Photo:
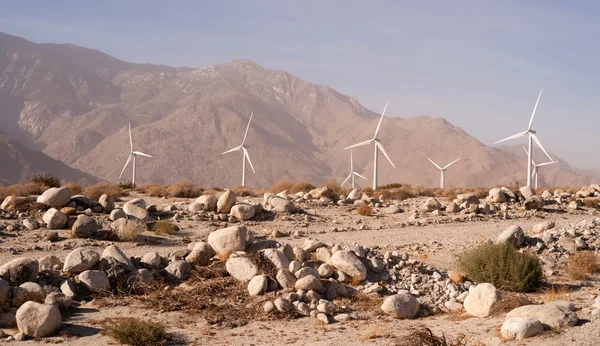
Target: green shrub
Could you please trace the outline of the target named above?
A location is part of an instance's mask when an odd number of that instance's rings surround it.
[[[513,247],[510,243],[502,243],[498,244],[484,244],[465,252],[459,257],[458,264],[459,270],[469,277],[469,278],[478,282],[487,282],[492,284],[498,288],[504,290],[518,292],[529,292],[535,290],[543,278],[543,273],[541,264],[539,260],[536,256],[520,252]]]
[[[41,186],[45,186],[49,188],[55,187],[59,187],[61,186],[60,181],[58,178],[54,176],[49,173],[39,173],[34,175],[28,179],[30,183],[35,183]]]
[[[119,188],[124,190],[127,189],[132,189],[136,187],[133,183],[132,181],[128,180],[129,181],[119,182],[118,186]]]
[[[126,344],[134,346],[158,346],[164,344],[166,337],[166,328],[162,325],[158,323],[145,321],[135,318],[128,317],[130,318],[117,318],[105,323],[103,333],[113,338],[122,344]]]

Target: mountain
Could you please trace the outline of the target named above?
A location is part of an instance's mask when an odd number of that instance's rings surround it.
[[[5,134],[0,133],[0,173],[0,184],[6,185],[26,182],[27,178],[39,173],[49,173],[65,181],[72,181],[84,185],[94,183],[98,181],[96,178],[70,167],[64,163],[53,159],[41,152],[29,150]]]
[[[247,173],[248,186],[263,187],[282,179],[318,183],[334,179],[340,181],[348,174],[350,153],[343,147],[372,138],[379,116],[362,106],[354,99],[325,86],[310,84],[286,72],[268,69],[246,59],[197,69],[127,63],[100,52],[72,45],[36,44],[14,36],[0,34],[0,129],[21,142],[71,166],[105,180],[116,182],[129,153],[127,125],[131,121],[135,148],[155,157],[138,159],[137,179],[139,183],[169,184],[182,180],[190,180],[202,186],[237,186],[241,179],[241,153],[221,155],[224,151],[240,144],[250,113],[255,113],[246,144],[257,173]],[[427,156],[442,165],[461,156],[461,161],[447,170],[447,186],[485,186],[523,182],[525,163],[515,155],[485,145],[443,119],[421,116],[411,118],[385,117],[379,137],[396,166],[395,171],[381,154],[379,174],[381,184],[399,182],[436,187],[440,173],[426,160]],[[355,170],[371,178],[373,148],[362,147],[354,150]],[[577,173],[559,174],[551,183],[558,185],[569,185],[589,178]],[[130,178],[130,168],[123,179]]]

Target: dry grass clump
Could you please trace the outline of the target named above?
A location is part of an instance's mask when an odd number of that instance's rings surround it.
[[[542,266],[539,259],[535,256],[526,253],[522,253],[517,250],[509,243],[501,243],[497,244],[483,244],[465,252],[459,256],[458,265],[460,271],[476,282],[487,282],[491,283],[499,289],[516,292],[530,292],[536,289],[542,280],[543,276]]]
[[[292,181],[286,180],[282,180],[284,181],[280,181],[276,182],[269,187],[269,192],[276,194],[285,190],[286,190],[290,191],[294,184]]]
[[[126,222],[123,227],[118,228],[115,232],[115,235],[119,241],[133,241],[142,233],[147,229],[146,225],[140,221],[130,221],[131,222]]]
[[[103,324],[103,333],[111,337],[120,343],[135,346],[159,346],[164,344],[166,340],[166,330],[165,326],[159,323],[147,321],[131,317],[123,317],[109,320]]]
[[[580,251],[582,252],[577,252],[574,256],[570,257],[567,264],[566,271],[570,278],[577,280],[583,280],[588,276],[598,271],[598,257],[591,251]]]
[[[444,333],[440,336],[435,335],[432,330],[426,327],[421,327],[423,328],[413,330],[405,339],[405,343],[402,345],[411,346],[466,346],[468,341],[465,336],[460,336],[455,339],[448,339]]]
[[[144,184],[136,189],[143,193],[153,197],[168,197],[168,195],[167,188],[163,186],[155,184]]]
[[[0,185],[0,201],[3,201],[6,197],[10,196],[21,197],[25,197],[33,195],[39,195],[43,193],[47,188],[39,185],[35,183],[31,183],[11,185],[6,187]]]
[[[537,304],[526,295],[526,294],[510,292],[502,292],[501,295],[502,299],[499,301],[493,304],[490,314],[493,316],[509,312],[517,308],[526,305]]]
[[[167,188],[167,192],[169,197],[192,198],[196,198],[202,195],[203,190],[201,187],[197,186],[191,182],[187,181],[182,181],[175,184],[171,185]]]
[[[358,207],[357,212],[359,215],[366,216],[371,216],[372,214],[372,209],[370,206],[366,205],[361,205],[363,206]]]
[[[542,299],[545,302],[569,300],[568,294],[570,289],[565,285],[552,285],[552,286],[543,290]]]
[[[125,195],[122,189],[117,185],[106,182],[99,182],[99,183],[86,187],[82,192],[82,194],[87,196],[97,201],[101,195],[105,194],[115,198],[120,197]]]
[[[289,192],[290,193],[294,194],[300,192],[308,193],[311,190],[315,189],[315,186],[309,183],[305,182],[297,182],[290,187]]]
[[[49,173],[38,173],[28,178],[28,182],[34,183],[47,188],[55,187],[59,187],[61,186],[60,181],[57,177],[54,176]]]
[[[179,227],[176,225],[170,222],[162,221],[156,221],[152,223],[151,223],[149,227],[149,230],[157,234],[166,235],[170,235],[178,231],[179,231]]]
[[[79,195],[82,193],[83,189],[81,186],[76,183],[70,181],[62,185],[62,187],[68,187],[71,191],[73,196],[74,195]]]
[[[335,194],[339,196],[340,195],[349,193],[350,190],[342,188],[340,184],[338,182],[334,181],[329,181],[325,183],[320,185],[320,187],[324,187],[325,186],[329,187],[334,193]]]
[[[591,208],[598,208],[598,203],[599,205],[600,201],[598,198],[584,198],[583,200],[583,204],[588,207]]]
[[[249,188],[241,186],[235,187],[237,188],[232,189],[236,196],[243,197],[255,196],[255,194],[253,190]]]
[[[118,183],[118,187],[124,190],[131,189],[137,188],[136,187],[136,186],[131,180],[127,180],[127,181],[120,182]]]

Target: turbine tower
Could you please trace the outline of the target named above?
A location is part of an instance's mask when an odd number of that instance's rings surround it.
[[[538,104],[542,94],[542,90],[540,92],[533,110],[527,130],[506,138],[496,142],[496,144],[513,139],[528,135],[528,154],[527,177],[527,186],[531,187],[532,173],[533,168],[532,165],[532,140],[536,142],[537,144],[551,161],[553,160],[544,148],[539,140],[536,135],[536,131],[532,129],[533,121]]]
[[[131,127],[130,122],[129,124],[129,128],[130,150],[130,154],[125,164],[119,177],[120,180],[126,168],[132,159],[133,159],[133,164],[132,183],[134,187],[136,185],[135,181],[136,175],[136,156],[138,155],[152,158],[153,156],[137,151],[134,151],[132,136]]]
[[[558,163],[558,161],[553,161],[537,164],[532,160],[533,169],[532,178],[534,178],[534,185],[537,190],[538,186],[538,177],[539,167],[540,167],[552,164]],[[523,146],[524,151],[528,154],[528,150],[524,147]]]
[[[441,171],[440,186],[441,190],[445,188],[445,172],[447,168],[448,168],[453,164],[460,160],[462,158],[459,158],[450,163],[444,167],[443,168],[438,165],[433,161],[431,159],[427,157],[428,160],[436,167]]]
[[[385,107],[382,113],[377,127],[373,138],[369,140],[352,145],[343,149],[345,150],[357,147],[362,146],[368,145],[372,143],[374,144],[374,163],[373,186],[374,191],[377,187],[377,180],[378,158],[378,150],[380,150],[385,156],[393,167],[396,169],[395,165],[393,163],[380,142],[380,139],[376,138],[381,125],[383,117],[389,103],[386,103]]]
[[[355,176],[359,177],[365,180],[367,180],[368,179],[353,170],[353,151],[351,151],[350,171],[350,173],[346,179],[344,181],[341,186],[345,185],[346,182],[350,179],[351,179],[351,183],[353,190],[355,187]]]
[[[246,159],[248,162],[253,172],[256,173],[253,166],[249,156],[248,151],[244,145],[252,118],[253,116],[253,111],[250,116],[249,120],[241,145],[233,148],[223,153],[223,155],[229,153],[241,150],[243,151],[242,162],[242,185],[240,186],[245,186],[246,163]]]

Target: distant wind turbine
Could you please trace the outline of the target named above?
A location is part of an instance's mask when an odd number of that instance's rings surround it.
[[[352,188],[355,188],[355,178],[356,176],[361,178],[365,180],[367,180],[368,179],[353,170],[353,151],[351,151],[350,169],[350,173],[348,176],[344,181],[341,186],[345,185],[348,180],[351,179],[351,182]]]
[[[540,92],[533,110],[527,130],[506,138],[496,142],[496,144],[509,140],[517,138],[528,135],[528,154],[527,177],[527,186],[531,186],[532,174],[533,167],[532,164],[532,140],[536,142],[537,144],[551,161],[553,160],[544,148],[539,140],[536,135],[536,131],[532,129],[533,121],[538,104],[542,94],[542,90]]]
[[[377,180],[378,158],[378,150],[380,150],[385,156],[393,167],[396,168],[380,142],[380,139],[376,138],[381,125],[383,117],[389,103],[386,103],[385,107],[382,113],[377,127],[373,138],[369,140],[352,145],[343,149],[345,150],[361,146],[370,145],[368,144],[374,143],[374,163],[373,186],[374,191],[377,187]]]
[[[152,158],[153,156],[137,151],[134,151],[132,136],[131,127],[130,122],[129,124],[129,128],[130,150],[130,154],[125,164],[119,177],[120,178],[121,178],[126,168],[132,159],[133,159],[133,164],[132,183],[135,187],[136,169],[136,156],[138,155]]]
[[[246,159],[248,162],[253,172],[256,173],[254,169],[248,153],[248,151],[244,145],[247,135],[251,121],[253,116],[253,111],[250,116],[249,120],[241,145],[233,148],[223,153],[223,155],[229,153],[241,150],[243,151],[242,174],[242,186],[245,186],[246,162]]]
[[[427,157],[428,160],[436,167],[441,171],[440,187],[441,189],[445,188],[445,173],[446,169],[450,167],[453,164],[460,160],[462,158],[459,158],[450,163],[444,167],[443,168],[438,165],[433,161],[429,158]]]
[[[534,186],[537,190],[538,186],[538,179],[539,167],[540,167],[553,164],[558,163],[558,161],[553,161],[537,164],[532,159],[533,171],[532,175],[535,180],[534,182]],[[523,147],[524,151],[529,155],[527,148]]]

